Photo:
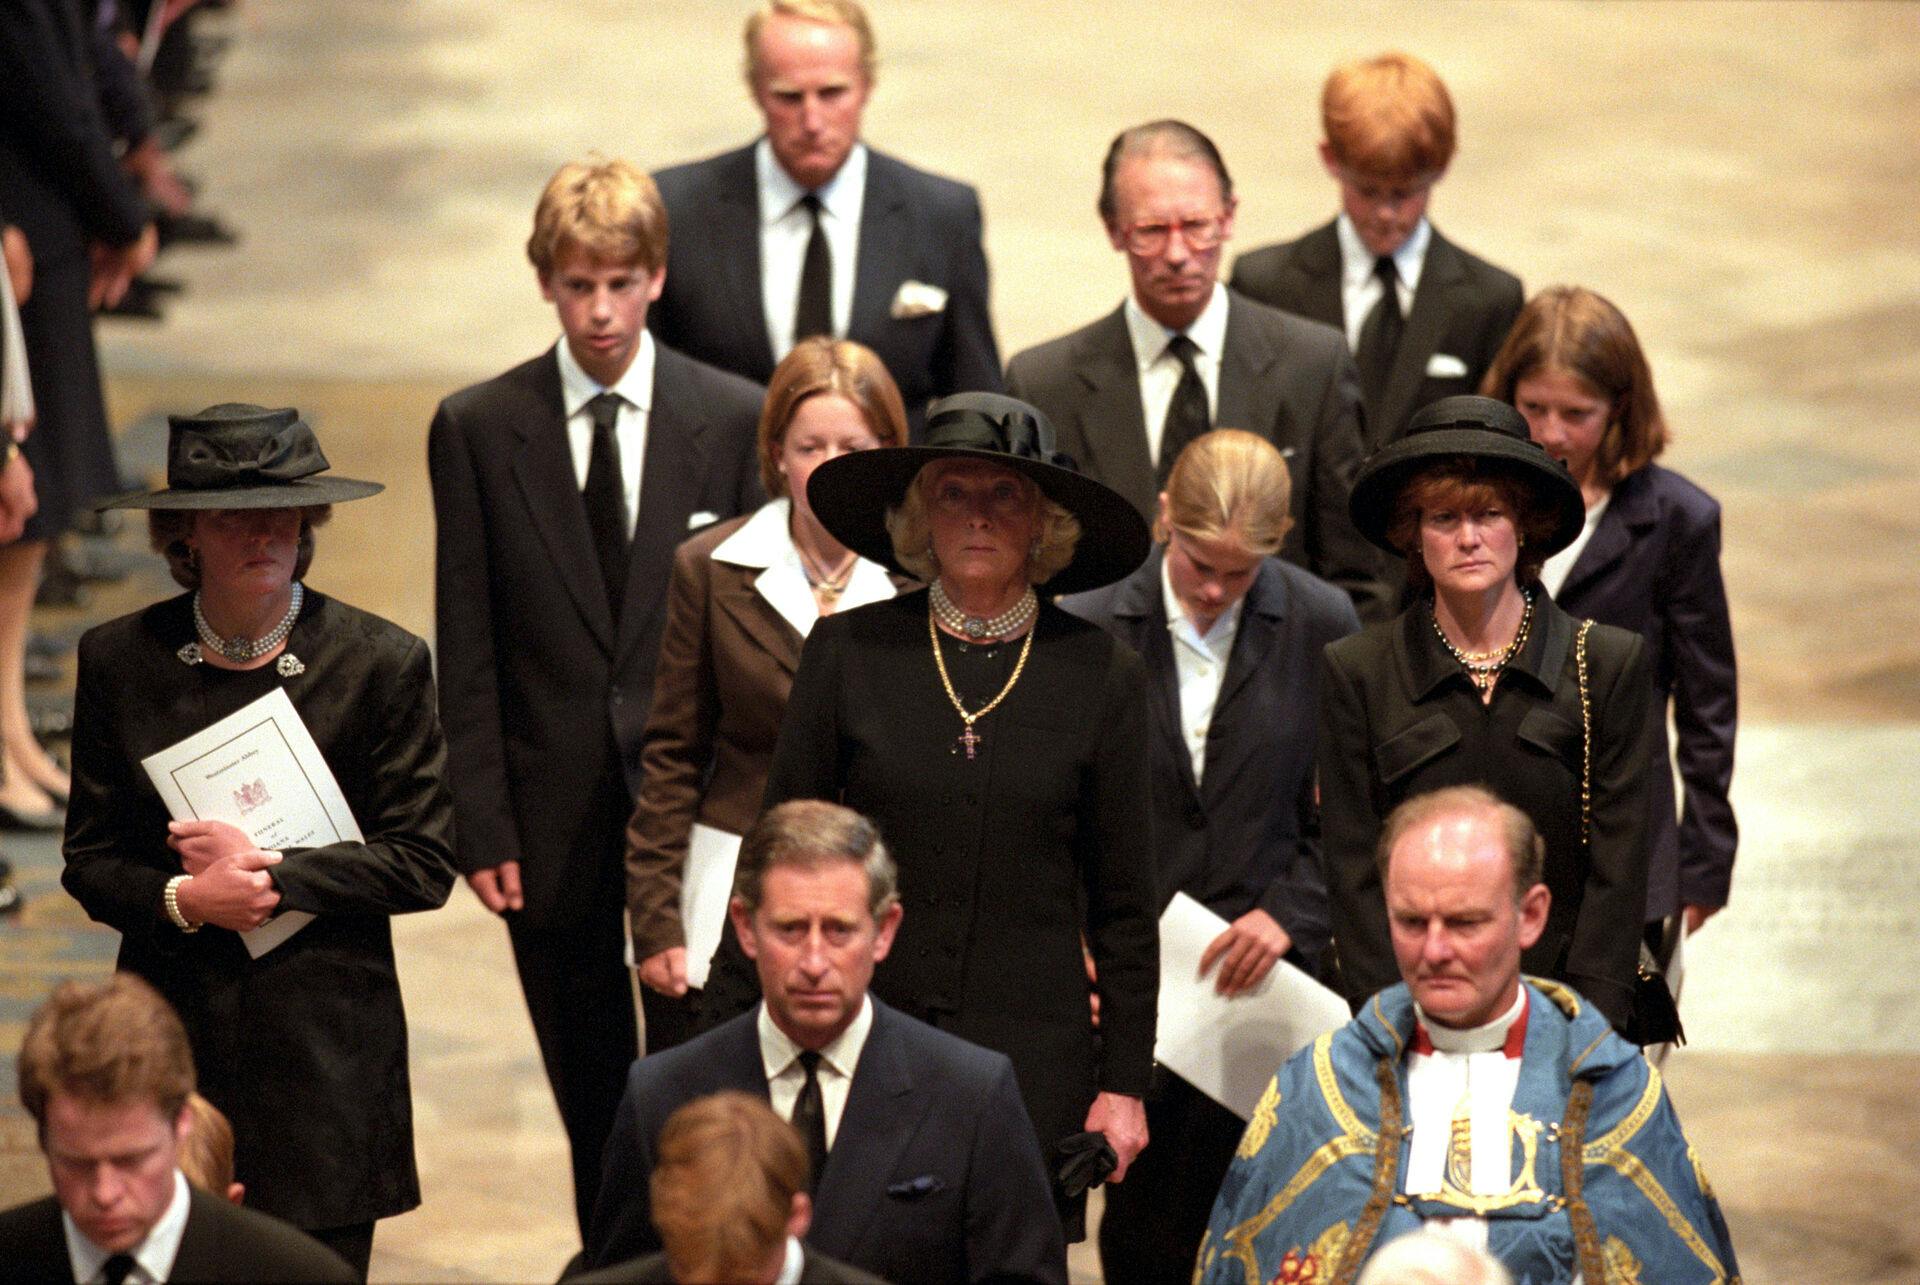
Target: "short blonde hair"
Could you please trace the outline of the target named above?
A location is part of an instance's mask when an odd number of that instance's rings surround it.
[[[941,573],[933,547],[927,495],[939,466],[949,463],[952,457],[938,459],[921,468],[907,488],[899,504],[887,509],[886,524],[896,562],[916,578],[930,584]],[[1031,585],[1041,585],[1071,564],[1081,533],[1081,524],[1064,506],[1045,496],[1033,479],[1009,467],[1007,471],[1018,478],[1029,499],[1041,505],[1041,528],[1028,557],[1027,578]],[[983,463],[995,463],[983,453]]]
[[[1272,442],[1248,431],[1222,428],[1201,435],[1180,452],[1169,474],[1166,487],[1166,518],[1156,517],[1154,537],[1164,543],[1174,530],[1191,539],[1211,543],[1235,536],[1249,553],[1263,557],[1276,553],[1293,523],[1290,516],[1291,480],[1285,460]]]
[[[675,1279],[689,1281],[745,1280],[761,1270],[786,1237],[795,1194],[808,1190],[810,1165],[798,1130],[774,1113],[765,1100],[736,1090],[695,1099],[671,1113],[660,1132],[650,1183],[651,1212]]]
[[[758,425],[758,448],[761,479],[767,495],[778,498],[787,494],[786,480],[778,465],[786,433],[802,402],[818,394],[840,395],[857,408],[882,447],[906,446],[908,430],[902,398],[883,362],[868,347],[852,341],[816,336],[801,340],[772,372]]]
[[[178,1167],[193,1186],[225,1200],[235,1180],[235,1138],[230,1122],[220,1110],[196,1091],[188,1096],[186,1105],[191,1121],[191,1129],[177,1156]]]
[[[1450,163],[1456,148],[1454,108],[1446,87],[1432,67],[1416,57],[1399,51],[1342,64],[1327,78],[1322,93],[1322,121],[1326,141],[1338,163],[1366,177],[1391,182],[1408,182],[1439,173]]]
[[[760,61],[759,37],[767,22],[777,16],[849,28],[856,35],[861,73],[869,86],[874,83],[877,69],[877,57],[870,22],[863,7],[854,0],[765,0],[748,19],[744,29],[745,60],[744,73],[750,90],[759,87]]]
[[[547,184],[535,210],[533,229],[526,246],[528,258],[543,279],[550,275],[565,250],[577,249],[598,262],[636,266],[650,274],[665,267],[669,238],[668,214],[653,179],[628,161],[595,157],[562,165]]]

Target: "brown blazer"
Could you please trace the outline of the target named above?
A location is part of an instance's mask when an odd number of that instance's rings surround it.
[[[627,831],[628,906],[636,960],[685,943],[680,907],[682,874],[694,823],[742,835],[759,814],[764,787],[804,638],[818,612],[787,535],[788,501],[780,498],[749,515],[719,524],[681,544],[675,553],[650,715],[642,738],[642,785]],[[896,584],[877,564],[860,563],[840,604],[843,609],[894,595]]]

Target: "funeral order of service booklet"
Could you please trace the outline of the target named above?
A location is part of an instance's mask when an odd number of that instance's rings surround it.
[[[363,837],[332,772],[282,687],[194,734],[141,761],[174,820],[220,820],[241,829],[259,849],[270,851],[318,847]],[[281,944],[314,918],[307,912],[289,911],[240,936],[255,959]]]

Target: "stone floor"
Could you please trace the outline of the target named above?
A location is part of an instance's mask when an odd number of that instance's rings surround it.
[[[876,144],[981,187],[999,335],[1009,353],[1112,308],[1126,282],[1092,215],[1099,153],[1120,126],[1178,114],[1212,133],[1235,171],[1242,249],[1301,230],[1331,213],[1332,194],[1313,156],[1318,81],[1339,58],[1399,45],[1432,60],[1449,80],[1462,120],[1461,154],[1433,204],[1440,227],[1539,285],[1573,280],[1609,294],[1636,321],[1678,436],[1669,459],[1721,498],[1745,705],[1735,797],[1745,832],[1733,905],[1693,943],[1685,1010],[1694,1042],[1667,1064],[1674,1097],[1727,1208],[1749,1282],[1920,1281],[1920,1234],[1900,1198],[1920,1189],[1920,858],[1900,800],[1920,761],[1920,344],[1920,239],[1912,225],[1920,96],[1920,8],[1905,4],[1226,3],[1169,11],[1138,0],[1031,5],[874,0],[883,65],[866,132]],[[429,633],[432,530],[423,470],[425,426],[436,398],[550,343],[553,329],[519,249],[540,184],[560,159],[595,147],[654,167],[744,141],[755,125],[737,74],[740,3],[287,0],[238,8],[235,48],[185,163],[206,180],[206,201],[246,231],[238,251],[169,258],[191,289],[161,328],[105,330],[112,406],[135,458],[151,458],[155,414],[239,397],[311,411],[339,471],[387,481],[383,497],[344,508],[324,536],[314,583]],[[532,1280],[552,1277],[572,1248],[563,1146],[499,928],[463,890],[446,910],[396,925],[413,1033],[423,1208],[381,1226],[376,1280]],[[52,842],[8,839],[32,898],[26,917],[0,926],[0,1052],[17,1045],[20,1018],[54,977],[104,968],[113,944],[60,895]],[[25,1121],[0,1111],[0,1205],[45,1187]],[[160,593],[152,576],[92,604],[96,618]],[[1075,1277],[1099,1278],[1083,1251]]]

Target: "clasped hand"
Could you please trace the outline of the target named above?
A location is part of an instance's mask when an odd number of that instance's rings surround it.
[[[264,924],[277,908],[281,897],[266,870],[283,859],[281,853],[261,851],[240,829],[219,821],[171,821],[168,827],[167,845],[180,857],[182,869],[191,877],[176,891],[180,911],[189,921],[247,932]]]

